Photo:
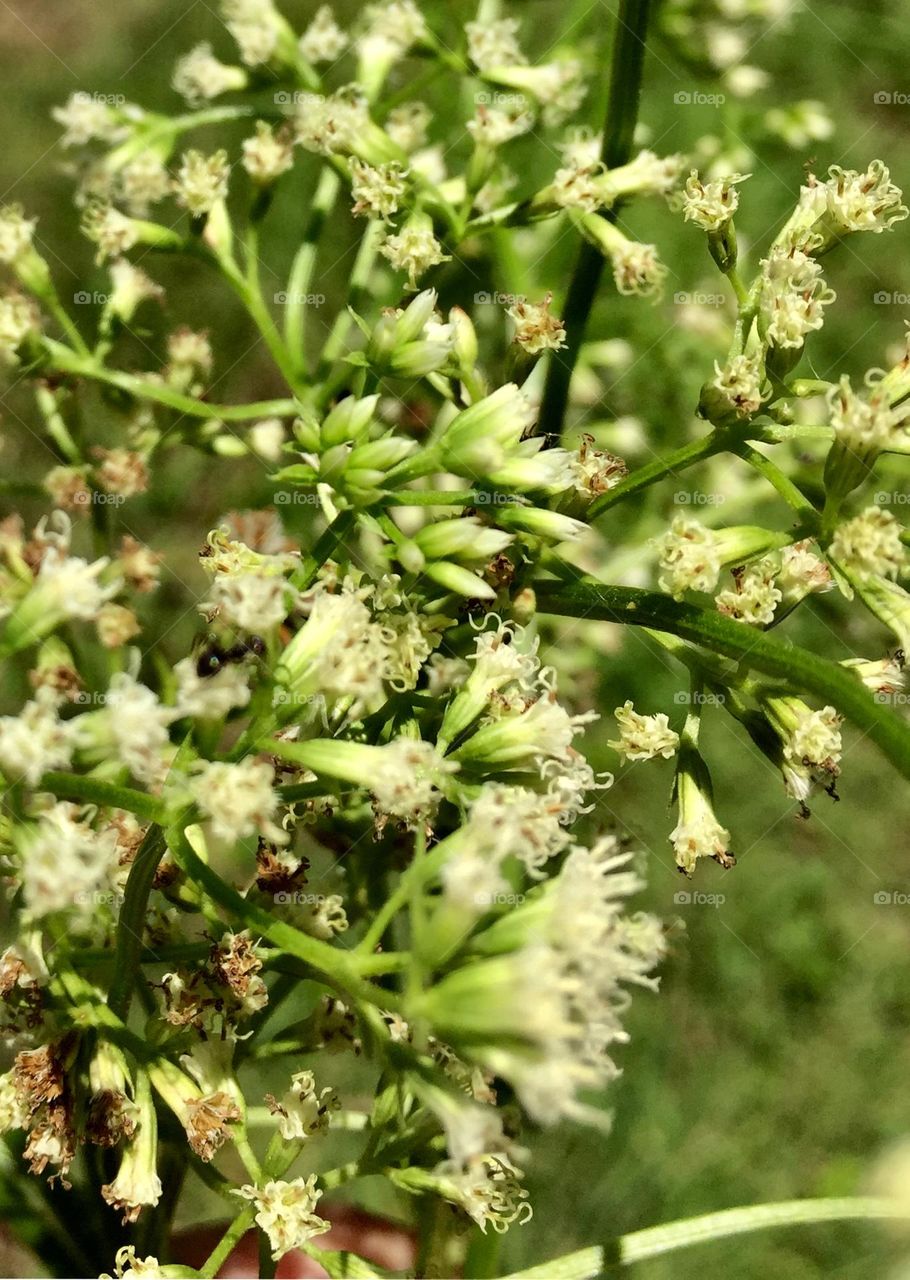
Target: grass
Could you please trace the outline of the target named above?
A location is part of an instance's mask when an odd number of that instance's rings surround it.
[[[800,819],[764,760],[719,714],[705,728],[722,818],[737,831],[739,863],[729,874],[710,867],[689,887],[673,872],[666,842],[669,766],[650,764],[623,770],[596,817],[625,831],[645,853],[650,884],[643,903],[674,922],[661,994],[636,997],[630,1014],[631,1044],[619,1054],[624,1072],[603,1101],[615,1118],[606,1136],[571,1127],[533,1136],[530,1181],[536,1219],[506,1239],[503,1258],[514,1268],[642,1226],[742,1203],[859,1191],[875,1154],[910,1128],[906,1098],[910,1020],[906,999],[910,906],[875,903],[875,894],[910,891],[906,861],[910,795],[866,743],[849,738],[839,805],[822,798],[809,822]],[[174,57],[216,28],[207,4],[154,0],[109,7],[92,0],[10,0],[0,11],[4,98],[0,190],[41,216],[40,241],[51,247],[64,296],[105,287],[72,214],[50,107],[76,88],[126,95],[156,107],[174,103],[166,84]],[[862,166],[880,154],[902,186],[910,186],[909,105],[876,103],[875,94],[905,88],[906,36],[896,5],[855,2],[805,8],[790,29],[773,30],[749,55],[775,77],[764,107],[799,96],[829,103],[837,125],[833,138],[795,153],[768,139],[750,161],[755,177],[743,188],[740,238],[752,263],[791,205],[807,163]],[[633,210],[623,220],[629,231],[658,241],[671,272],[665,301],[653,309],[602,288],[591,333],[629,339],[637,358],[604,392],[603,420],[634,414],[646,424],[641,461],[686,439],[699,385],[722,348],[722,308],[704,308],[708,329],[694,333],[676,293],[721,292],[700,236],[668,211]],[[224,509],[268,502],[270,490],[261,468],[180,455],[167,463],[151,494],[129,506],[126,519],[138,530],[155,526],[174,570],[149,625],[151,638],[186,606],[197,577],[195,546]],[[823,1226],[711,1246],[637,1268],[641,1280],[723,1276],[725,1280],[863,1280],[886,1272],[889,1247],[871,1227]],[[889,237],[865,237],[845,247],[828,268],[840,302],[811,348],[814,374],[849,371],[857,378],[903,335],[903,308],[874,302],[876,292],[910,292],[905,226]],[[169,290],[168,312],[151,318],[132,348],[138,366],[173,324],[205,320],[220,353],[218,399],[281,393],[261,347],[254,350],[234,304],[213,290],[203,271],[164,264],[155,272]],[[643,112],[656,150],[684,149],[720,125],[715,108],[674,104],[675,92],[712,87],[697,79],[659,42],[648,63]],[[643,665],[636,638],[605,652],[595,673],[577,672],[579,684],[596,685],[606,709],[632,695],[652,710],[671,704],[677,685],[671,674]],[[565,280],[574,247],[571,237],[555,238],[542,263],[529,268],[521,254],[495,267],[497,287],[528,293]],[[35,437],[15,423],[37,424],[19,389],[5,399],[7,473],[38,478],[50,461]],[[277,291],[305,213],[306,173],[283,195],[273,216]],[[807,637],[829,646],[833,629],[849,649],[873,656],[888,643],[883,633],[862,627],[843,633],[837,605],[826,599]],[[559,23],[568,32],[589,6],[527,0],[519,8],[542,46]],[[351,221],[338,214],[319,290],[336,298],[351,261]],[[443,297],[452,301],[488,287],[485,262],[468,260],[442,278]],[[473,5],[439,6],[444,31],[473,14]],[[164,646],[175,657],[186,651],[192,618],[169,635]],[[719,905],[674,902],[685,887],[724,897]],[[590,734],[596,755],[612,767],[605,723]],[[716,465],[702,485],[735,485],[728,462]],[[607,10],[597,10],[579,29],[601,40]],[[892,464],[875,487],[898,490],[900,473]],[[631,526],[626,510],[604,526],[618,537]],[[297,2],[285,9],[300,24],[316,5]],[[672,482],[658,494],[664,515],[673,513]],[[642,538],[657,517],[636,507]],[[200,1198],[187,1211],[197,1218],[206,1206]],[[595,93],[589,118],[601,114]],[[179,504],[192,491],[192,510]]]

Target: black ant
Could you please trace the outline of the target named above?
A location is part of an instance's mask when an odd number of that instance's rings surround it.
[[[210,637],[204,648],[199,654],[196,661],[196,672],[199,677],[213,677],[227,664],[242,662],[250,654],[260,658],[266,651],[265,641],[260,636],[252,636],[248,639],[238,642],[227,648],[222,647],[214,637]]]

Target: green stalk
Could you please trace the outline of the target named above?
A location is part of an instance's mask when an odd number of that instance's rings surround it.
[[[910,778],[910,726],[875,698],[853,674],[835,662],[823,658],[784,639],[734,621],[721,615],[655,592],[609,585],[582,579],[572,585],[536,583],[538,608],[543,613],[611,621],[669,632],[743,664],[747,668],[781,680],[791,688],[807,692],[833,705],[870,738],[904,776]]]
[[[383,1008],[393,1008],[397,1002],[393,993],[373,985],[361,976],[357,956],[318,940],[273,917],[266,911],[245,899],[198,856],[181,826],[170,828],[167,834],[168,845],[181,868],[195,885],[205,892],[212,900],[230,912],[246,926],[289,954],[298,958],[321,975],[322,980],[356,998]]]
[[[219,405],[186,396],[162,385],[144,380],[138,376],[105,368],[93,358],[81,357],[63,345],[46,339],[45,346],[50,355],[52,367],[59,372],[79,377],[85,377],[119,389],[140,400],[150,400],[190,416],[227,421],[245,421],[272,416],[289,416],[298,412],[298,403],[292,399],[275,400],[236,405]]]
[[[641,491],[666,477],[725,450],[729,445],[721,433],[714,431],[709,435],[680,447],[664,457],[658,457],[652,462],[634,471],[617,485],[594,500],[587,511],[592,520],[630,495]]]
[[[330,166],[324,166],[321,172],[313,198],[308,222],[292,265],[288,280],[284,324],[285,342],[291,356],[301,371],[305,371],[305,309],[302,299],[309,293],[315,267],[319,241],[326,221],[337,197],[340,186],[340,177]]]
[[[156,821],[162,814],[162,805],[156,798],[132,788],[90,777],[49,770],[43,777],[40,784],[41,790],[51,792],[59,799],[92,804],[125,810],[149,821]]]
[[[115,949],[115,967],[108,995],[108,1007],[124,1022],[128,1016],[131,998],[140,963],[149,897],[158,867],[166,848],[163,833],[160,826],[153,824],[146,833],[130,869],[117,925]]]
[[[620,0],[616,23],[611,65],[608,103],[600,158],[608,169],[626,164],[631,156],[641,90],[650,0]],[[585,240],[580,247],[562,314],[566,332],[566,347],[552,354],[542,400],[540,424],[549,445],[556,445],[561,437],[572,376],[604,267],[604,258],[596,247]],[[608,221],[615,222],[619,212],[614,209],[605,214]]]
[[[849,1220],[906,1219],[906,1211],[897,1203],[875,1198],[838,1198],[801,1200],[740,1207],[642,1230],[622,1236],[618,1243],[618,1262],[624,1266],[695,1245],[770,1228]]]

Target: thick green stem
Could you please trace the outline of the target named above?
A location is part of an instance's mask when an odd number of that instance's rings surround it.
[[[161,828],[155,823],[147,831],[130,870],[118,920],[115,949],[116,962],[108,996],[108,1008],[125,1022],[128,1017],[130,1002],[140,963],[149,897],[157,870],[166,846]]]
[[[93,804],[105,807],[122,809],[146,820],[155,821],[161,816],[162,806],[156,798],[134,789],[87,776],[54,771],[50,771],[42,777],[40,788],[64,800]]]
[[[770,1228],[849,1220],[905,1219],[906,1211],[897,1203],[875,1198],[840,1198],[802,1200],[740,1207],[642,1230],[623,1236],[618,1243],[619,1255],[615,1260],[624,1266],[695,1245]]]
[[[763,632],[710,611],[651,591],[607,585],[584,579],[569,586],[540,583],[535,587],[540,611],[565,616],[606,620],[673,633],[744,665],[830,703],[862,730],[882,751],[904,776],[910,778],[910,726],[874,698],[851,671],[783,638]]]
[[[616,24],[611,66],[609,94],[601,157],[608,170],[625,164],[631,157],[641,89],[650,0],[620,0]],[[568,401],[570,384],[604,266],[603,256],[597,248],[585,241],[581,245],[562,314],[566,330],[566,347],[553,353],[544,390],[540,419],[542,431],[551,445],[560,440]],[[617,211],[612,209],[606,216],[611,221],[616,221]]]
[[[285,304],[284,331],[286,346],[301,372],[306,368],[305,339],[306,298],[310,294],[319,243],[324,225],[338,194],[341,177],[331,168],[325,165],[320,175],[310,210],[309,220],[305,229],[302,242],[296,253],[289,276]]]

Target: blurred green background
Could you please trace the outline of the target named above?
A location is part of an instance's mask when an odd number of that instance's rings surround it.
[[[570,1127],[536,1137],[529,1181],[537,1216],[505,1241],[503,1258],[514,1268],[642,1226],[746,1202],[855,1192],[882,1147],[910,1130],[909,905],[875,903],[875,895],[910,892],[910,795],[875,753],[847,729],[841,802],[817,801],[810,821],[802,821],[767,763],[718,714],[705,727],[722,819],[738,833],[736,870],[702,869],[690,890],[723,896],[721,904],[673,901],[681,888],[667,845],[669,764],[626,767],[596,813],[648,853],[648,906],[677,921],[660,996],[637,995],[628,1020],[633,1039],[621,1056],[624,1072],[605,1100],[615,1119],[608,1136]],[[769,71],[772,82],[740,108],[681,102],[678,95],[716,92],[718,85],[664,36],[656,41],[648,63],[642,117],[656,151],[692,151],[706,134],[736,148],[744,137],[756,139],[738,223],[744,250],[761,249],[787,214],[807,167],[862,166],[881,155],[905,190],[910,184],[910,88],[906,1],[858,1],[805,8],[750,39],[746,60]],[[176,56],[204,38],[229,59],[230,43],[204,0],[1,0],[0,57],[4,83],[0,194],[40,216],[39,237],[55,268],[62,296],[105,288],[70,203],[71,184],[50,109],[77,89],[117,95],[160,109],[177,108],[169,77]],[[723,349],[725,311],[709,304],[696,322],[683,294],[719,292],[701,236],[669,211],[651,206],[623,219],[632,232],[657,242],[670,269],[666,299],[653,308],[604,288],[590,336],[627,339],[635,353],[606,378],[592,416],[599,420],[638,419],[645,439],[632,463],[687,437],[700,384]],[[196,581],[195,549],[216,517],[227,509],[270,501],[264,469],[179,452],[125,516],[133,529],[153,536],[176,568],[147,624],[164,631]],[[910,294],[906,223],[889,236],[854,238],[825,268],[840,297],[804,368],[860,376],[902,338],[906,305],[876,302],[876,294]],[[852,1226],[805,1229],[710,1246],[636,1269],[641,1280],[698,1277],[865,1280],[888,1272],[889,1248],[873,1230]],[[217,399],[256,398],[282,391],[234,305],[198,267],[162,262],[154,273],[169,289],[168,311],[151,317],[130,358],[139,367],[177,322],[210,328],[218,356]],[[609,636],[596,670],[578,671],[578,684],[608,709],[630,696],[647,711],[671,705],[681,682],[645,638]],[[469,256],[438,279],[445,302],[466,301],[477,289],[564,290],[573,237],[556,235],[541,262],[521,239],[500,265]],[[574,41],[603,63],[614,5],[524,0],[511,6],[533,54]],[[862,621],[845,630],[843,606],[826,596],[800,637],[835,656],[882,654],[889,639]],[[16,387],[4,397],[4,468],[38,477],[48,465],[28,398]],[[302,165],[279,199],[266,240],[278,290],[303,221],[314,165]],[[836,124],[832,136],[790,148],[763,128],[764,113],[802,98],[826,103]],[[318,282],[330,319],[351,262],[355,231],[346,213],[337,214]],[[452,43],[475,5],[425,0],[433,26]],[[554,154],[530,141],[518,143],[512,163],[527,183],[553,169]],[[649,530],[653,515],[624,508],[604,526],[610,540]],[[608,719],[588,735],[604,766],[614,768]],[[288,0],[283,10],[302,29],[317,4]],[[193,624],[166,637],[165,650],[180,657]],[[711,476],[710,488],[738,483],[725,464]],[[582,112],[596,125],[603,95],[597,91]],[[876,487],[902,492],[898,467]],[[660,498],[665,516],[674,512],[672,482]],[[445,87],[430,86],[427,98],[445,104]],[[357,13],[351,3],[336,6],[342,20]],[[449,129],[450,106],[436,128]]]

